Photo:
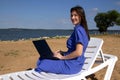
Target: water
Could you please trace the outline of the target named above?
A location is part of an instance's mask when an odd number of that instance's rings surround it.
[[[74,30],[51,30],[37,29],[0,29],[0,39],[1,41],[12,40],[27,39],[34,38],[47,37],[62,36],[69,36],[72,32]],[[116,30],[112,30],[107,32],[110,34],[116,34],[114,33],[120,34],[120,30],[114,31]],[[90,34],[98,34],[100,33],[96,30],[90,30]]]
[[[47,37],[62,36],[67,36],[71,34],[72,30],[49,30],[35,29],[0,29],[0,40],[14,40],[25,39],[34,38]]]

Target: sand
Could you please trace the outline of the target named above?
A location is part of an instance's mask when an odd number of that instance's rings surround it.
[[[32,40],[19,40],[17,41],[0,41],[0,75],[3,74],[14,72],[21,71],[25,70],[29,68],[34,68],[36,66],[36,62],[39,56],[39,55],[36,50],[33,44],[32,45]],[[119,61],[120,57],[120,35],[96,35],[92,36],[91,34],[91,37],[96,37],[101,38],[105,41],[104,42],[102,49],[104,53],[115,55],[118,57],[118,60],[115,66],[114,70],[112,74],[111,80],[119,80],[120,78],[120,59]],[[49,45],[52,49],[52,51],[61,50],[65,51],[67,50],[66,46],[66,42],[67,38],[48,38],[50,39],[46,39]],[[98,80],[102,80],[106,70],[106,68],[100,71],[96,73],[95,72],[95,76]]]

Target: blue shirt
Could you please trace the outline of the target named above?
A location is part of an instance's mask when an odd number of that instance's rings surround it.
[[[81,44],[83,45],[83,55],[85,51],[88,44],[88,38],[86,34],[85,29],[80,25],[78,25],[74,27],[74,30],[70,37],[67,41],[67,43],[68,53],[69,53],[75,50],[76,48],[76,44],[80,43]]]

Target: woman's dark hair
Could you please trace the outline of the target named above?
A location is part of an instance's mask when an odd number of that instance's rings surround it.
[[[70,11],[72,13],[74,11],[78,12],[77,13],[81,18],[81,23],[80,23],[83,27],[85,29],[87,36],[88,34],[88,38],[90,41],[90,38],[88,28],[86,19],[84,9],[80,6],[74,6],[76,7],[72,7]]]

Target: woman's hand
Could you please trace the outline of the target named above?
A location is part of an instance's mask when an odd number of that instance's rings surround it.
[[[63,56],[60,54],[60,50],[59,50],[57,51],[56,51],[52,54],[54,54],[54,57],[56,57],[60,59],[62,59]]]

